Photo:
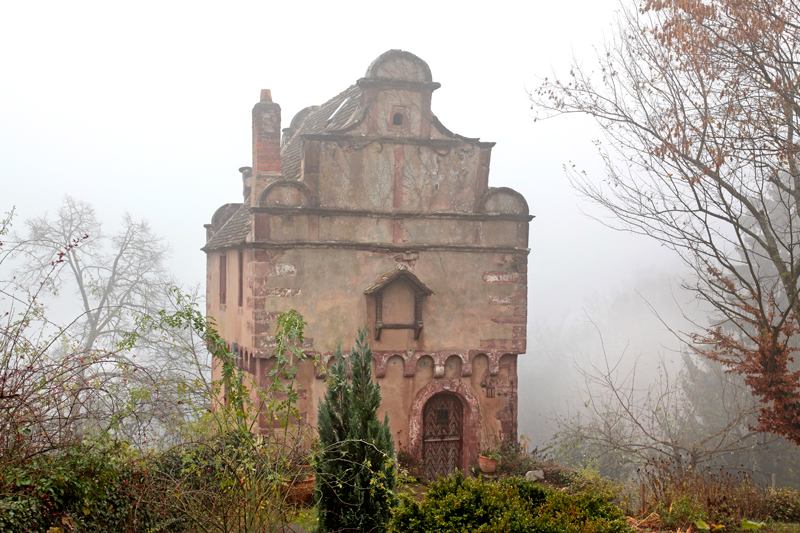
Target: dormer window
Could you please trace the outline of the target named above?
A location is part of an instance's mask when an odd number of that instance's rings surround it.
[[[375,339],[380,340],[382,329],[410,329],[414,331],[414,339],[418,340],[423,327],[422,301],[424,297],[434,294],[431,290],[410,271],[406,265],[398,264],[395,268],[385,274],[374,284],[365,290],[365,294],[375,298]]]

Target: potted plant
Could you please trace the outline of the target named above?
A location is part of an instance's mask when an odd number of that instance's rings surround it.
[[[499,452],[494,448],[487,448],[479,453],[478,458],[479,466],[481,471],[486,474],[492,474],[496,472],[498,463],[500,456]]]
[[[287,503],[295,505],[302,504],[308,504],[312,501],[316,483],[314,474],[312,473],[301,474],[292,479],[284,479],[284,485],[286,492],[286,499]]]
[[[288,459],[290,464],[284,472],[283,484],[287,502],[294,505],[301,504],[308,504],[312,500],[315,487],[315,476],[313,467],[311,465],[311,459],[310,452],[301,449],[293,450]]]

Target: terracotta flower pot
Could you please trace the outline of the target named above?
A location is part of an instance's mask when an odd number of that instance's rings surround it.
[[[307,504],[312,501],[315,488],[315,476],[303,479],[296,479],[292,481],[284,478],[284,489],[286,493],[286,502],[293,505],[302,504]]]
[[[498,460],[493,458],[482,456],[484,455],[479,455],[478,458],[479,466],[482,472],[488,474],[495,473],[498,465]]]

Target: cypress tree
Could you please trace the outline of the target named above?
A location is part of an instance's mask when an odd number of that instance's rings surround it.
[[[335,362],[331,369],[329,387],[318,409],[318,429],[322,451],[316,460],[318,507],[318,533],[348,530],[380,533],[385,531],[397,499],[393,491],[396,484],[395,451],[387,414],[383,422],[378,421],[377,411],[381,401],[380,386],[371,379],[372,353],[367,340],[367,331],[363,327],[359,332],[355,347],[351,350],[349,362],[344,358],[340,346],[335,352]]]

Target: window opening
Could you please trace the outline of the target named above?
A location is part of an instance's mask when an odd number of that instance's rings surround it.
[[[238,253],[238,306],[241,307],[243,306],[243,255],[244,257],[243,251],[240,250]]]
[[[226,287],[227,283],[226,274],[227,267],[225,254],[220,254],[219,275],[219,281],[220,285],[219,290],[219,294],[220,304],[223,305],[226,303]]]
[[[403,125],[404,117],[402,113],[395,113],[393,117],[393,126],[401,126]]]

